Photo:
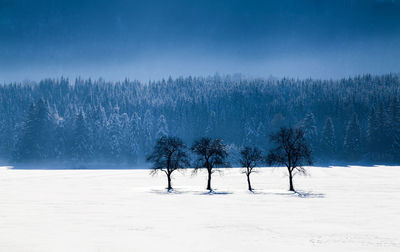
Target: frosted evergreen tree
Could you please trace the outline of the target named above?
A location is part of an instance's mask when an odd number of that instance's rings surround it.
[[[96,106],[88,106],[88,109],[86,110],[85,117],[86,124],[88,132],[88,141],[90,144],[93,154],[93,156],[97,156],[99,152],[98,153],[99,147],[99,134],[101,129],[98,125],[99,116],[98,109]]]
[[[153,146],[154,138],[153,131],[154,127],[153,122],[153,117],[152,113],[148,110],[147,109],[144,115],[142,123],[142,127],[143,149],[144,153],[149,153],[151,150]]]
[[[246,146],[250,145],[254,145],[257,137],[257,132],[258,134],[255,124],[255,120],[254,118],[250,118],[252,119],[246,121],[244,128],[244,135],[245,133],[243,145]]]
[[[238,157],[240,156],[240,147],[232,143],[233,144],[228,144],[226,147],[229,154],[227,158],[228,163],[233,166],[236,167],[239,163]]]
[[[374,156],[375,158],[377,152],[379,152],[379,148],[377,146],[379,139],[378,139],[380,134],[379,129],[380,124],[378,120],[377,113],[374,107],[372,107],[368,117],[367,129],[366,134],[366,140],[368,153],[369,157],[374,159]]]
[[[109,138],[108,132],[109,123],[106,112],[104,107],[100,105],[99,109],[98,110],[98,117],[95,123],[97,131],[97,140],[93,146],[97,146],[97,150],[99,154],[103,157],[107,155],[110,151],[108,142]]]
[[[380,154],[381,158],[386,158],[389,149],[391,145],[391,138],[392,140],[391,131],[390,118],[389,118],[386,107],[383,103],[381,103],[377,112],[377,119],[379,124],[378,127],[377,136],[376,140],[377,148],[379,148],[379,150],[385,150]]]
[[[47,102],[43,99],[39,99],[36,105],[36,116],[35,120],[37,125],[36,132],[38,140],[36,145],[38,149],[38,158],[44,160],[52,157],[53,150],[50,146],[52,145],[53,141],[53,133],[54,126],[52,118],[49,111],[49,106]]]
[[[131,147],[131,143],[130,141],[132,140],[131,135],[131,127],[130,129],[131,124],[130,119],[127,113],[123,113],[120,117],[121,133],[120,137],[121,154],[124,160],[123,161],[133,158],[134,158],[135,154],[132,151]]]
[[[267,136],[266,132],[266,128],[265,128],[263,123],[261,122],[259,122],[257,127],[256,134],[256,142],[255,140],[256,145],[260,147],[261,148],[265,148],[266,146],[266,142],[265,140]]]
[[[206,122],[207,122],[205,130],[205,135],[208,136],[213,136],[215,134],[216,126],[216,112],[214,111],[210,111]]]
[[[355,160],[359,159],[361,152],[361,133],[360,124],[356,113],[353,113],[353,114],[350,120],[347,125],[345,135],[343,148],[344,152],[348,159]]]
[[[91,157],[92,151],[90,147],[90,145],[88,141],[88,130],[86,124],[84,113],[81,111],[76,117],[74,125],[74,128],[72,136],[73,136],[72,140],[71,153],[72,159],[77,162],[89,161]]]
[[[399,161],[400,159],[400,105],[397,99],[394,99],[391,103],[389,108],[390,126],[392,143],[391,146],[391,152],[393,156],[393,160],[395,161]]]
[[[393,99],[389,107],[389,117],[391,122],[391,126],[392,130],[396,130],[397,132],[399,125],[400,127],[400,104],[396,97],[395,99]]]
[[[113,112],[110,116],[108,124],[108,133],[109,141],[108,139],[110,154],[110,158],[116,161],[120,161],[122,151],[121,147],[122,133],[122,124],[120,118],[119,112],[119,108],[115,107]]]
[[[17,137],[17,126],[10,117],[6,118],[5,119],[3,114],[3,116],[0,127],[0,147],[1,149],[0,154],[3,159],[8,160],[12,158],[12,152],[14,149]]]
[[[55,141],[54,147],[54,157],[59,160],[62,159],[66,158],[67,149],[68,143],[68,138],[66,134],[65,120],[63,118],[59,118],[56,122],[55,127],[54,137]]]
[[[285,118],[282,114],[283,113],[278,113],[274,115],[270,122],[270,131],[273,132],[277,131],[278,130],[282,127],[284,127],[286,123],[286,119]]]
[[[336,150],[336,137],[335,133],[334,126],[330,117],[328,117],[325,122],[325,124],[323,128],[321,143],[321,149],[325,155],[329,158],[333,158],[332,155],[334,155]]]
[[[141,123],[141,119],[137,113],[135,111],[132,116],[130,121],[130,125],[129,129],[130,131],[129,138],[130,136],[129,143],[130,152],[135,156],[131,157],[132,160],[136,160],[138,155],[140,154],[139,151],[139,147],[141,136],[141,127],[140,129]]]
[[[393,161],[397,162],[400,161],[400,133],[396,133],[392,146]]]
[[[47,133],[50,138],[47,146],[54,146],[51,148],[47,147],[48,151],[48,158],[54,159],[61,159],[66,150],[67,142],[63,131],[65,131],[64,124],[65,120],[61,116],[58,111],[57,107],[54,103],[51,107],[47,101],[48,113],[48,120]]]
[[[21,130],[20,129],[21,134],[18,141],[17,151],[14,156],[16,160],[25,161],[42,160],[49,157],[49,150],[48,145],[51,141],[52,136],[51,132],[52,126],[53,126],[49,116],[48,107],[46,103],[43,99],[39,99],[36,104],[32,103],[29,108],[25,121],[23,122]]]
[[[36,111],[35,104],[31,103],[28,110],[26,118],[22,124],[20,131],[21,133],[18,139],[17,149],[14,154],[14,158],[18,161],[28,161],[32,160],[37,157],[37,153],[38,151],[36,145],[37,140],[38,142],[38,137],[36,133],[37,124],[35,120],[36,115]]]
[[[164,115],[160,115],[157,122],[157,129],[156,138],[159,139],[164,136],[168,136],[169,134],[168,127],[166,119]]]
[[[317,147],[318,139],[318,132],[317,130],[315,118],[313,113],[308,113],[302,121],[301,126],[302,130],[303,128],[304,136],[312,150],[315,152]]]

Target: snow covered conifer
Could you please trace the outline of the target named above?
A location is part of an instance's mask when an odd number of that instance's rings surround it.
[[[168,136],[169,133],[168,128],[168,127],[166,119],[164,115],[160,115],[157,122],[157,131],[156,135],[157,139],[161,138],[163,136]]]
[[[255,119],[253,118],[250,119],[245,122],[244,131],[244,145],[254,145],[257,135],[257,130],[255,124]]]
[[[26,117],[21,127],[19,138],[18,137],[17,149],[14,155],[16,160],[21,161],[27,161],[36,158],[37,153],[36,144],[38,136],[36,134],[36,129],[37,127],[35,119],[36,115],[36,111],[35,104],[31,103],[28,110]]]
[[[397,132],[394,138],[394,141],[392,146],[393,160],[396,161],[400,161],[400,132]]]
[[[332,158],[336,150],[336,137],[333,123],[331,118],[329,117],[325,120],[325,124],[323,128],[321,143],[321,149],[324,154],[328,156],[328,158]]]
[[[392,157],[394,161],[400,160],[400,105],[396,97],[391,103],[389,109],[390,129],[390,136],[392,141],[391,148]]]
[[[266,147],[265,146],[265,144],[266,130],[264,124],[260,121],[258,124],[256,132],[256,142],[255,140],[256,145],[262,148]]]
[[[150,152],[153,144],[154,139],[153,130],[154,127],[153,122],[153,116],[150,110],[146,110],[142,122],[142,136],[143,142],[142,146],[143,146],[144,153],[146,153]]]
[[[129,131],[130,129],[129,140],[129,147],[130,151],[134,157],[131,157],[135,160],[140,153],[139,153],[140,149],[139,148],[141,136],[141,127],[140,129],[141,123],[141,119],[137,113],[135,111],[132,116],[130,120],[130,124]]]
[[[73,136],[71,150],[72,159],[75,161],[79,162],[86,161],[91,157],[92,151],[89,144],[88,139],[88,131],[84,114],[81,110],[78,115],[76,117],[74,125]]]
[[[318,139],[318,131],[316,125],[315,117],[313,113],[307,113],[301,124],[301,128],[302,128],[304,132],[304,136],[312,150],[315,151],[317,147]]]
[[[16,154],[15,158],[20,161],[25,161],[42,160],[48,157],[50,152],[50,148],[48,143],[51,143],[52,133],[51,131],[53,126],[50,117],[47,104],[43,99],[39,99],[36,104],[32,103],[29,108],[25,121],[23,123],[20,136]]]
[[[38,149],[38,155],[39,159],[44,160],[51,157],[53,150],[50,146],[52,145],[54,129],[53,121],[49,111],[49,104],[43,99],[39,99],[36,105],[36,116],[35,120],[37,123],[36,133],[38,136],[38,141],[36,145]]]
[[[379,148],[377,144],[380,140],[378,139],[380,134],[379,129],[379,124],[380,124],[378,120],[376,111],[374,107],[372,107],[368,117],[367,127],[366,136],[367,151],[370,158],[374,159],[377,154],[378,151],[379,153]]]
[[[347,154],[347,159],[354,160],[356,160],[360,158],[361,150],[361,133],[360,124],[356,113],[353,113],[353,114],[347,125],[345,135],[343,149],[346,156]]]
[[[108,133],[110,156],[111,159],[116,161],[120,161],[122,151],[121,147],[122,139],[122,123],[120,119],[119,108],[115,107],[113,112],[110,116],[108,124]]]
[[[131,127],[130,117],[126,114],[128,113],[124,113],[120,115],[120,128],[121,126],[120,133],[120,139],[121,157],[123,157],[123,161],[128,160],[134,160],[136,156],[136,154],[132,152],[131,145],[131,139],[132,141],[131,134],[132,134]]]

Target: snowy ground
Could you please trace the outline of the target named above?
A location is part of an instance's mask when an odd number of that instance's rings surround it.
[[[215,174],[213,181],[217,194],[205,194],[206,174],[202,172],[196,176],[176,174],[173,183],[177,192],[168,195],[164,190],[166,180],[164,176],[150,177],[147,170],[15,170],[2,167],[0,171],[0,251],[194,251],[383,251],[400,251],[400,167],[356,167],[310,168],[310,177],[296,177],[295,186],[302,194],[292,194],[287,191],[287,178],[282,169],[264,169],[259,173],[253,175],[254,187],[258,190],[254,194],[247,192],[245,176],[236,169],[226,170],[222,176]]]

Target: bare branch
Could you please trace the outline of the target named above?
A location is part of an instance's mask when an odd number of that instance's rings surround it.
[[[312,164],[311,151],[306,142],[303,131],[301,129],[287,128],[281,128],[278,132],[270,136],[271,141],[276,144],[276,147],[270,151],[267,157],[267,163],[271,165],[276,164],[285,165],[288,170],[289,180],[290,186],[289,190],[294,191],[293,182],[292,180],[294,175],[299,174],[306,174],[306,171],[303,165]]]

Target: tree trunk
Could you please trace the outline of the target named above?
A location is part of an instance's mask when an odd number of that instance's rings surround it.
[[[249,191],[253,191],[252,187],[251,186],[250,178],[250,174],[245,174],[247,175],[248,189]]]
[[[295,191],[293,185],[293,178],[292,173],[289,168],[289,184],[290,186],[289,191]]]
[[[208,170],[208,177],[207,190],[208,190],[212,191],[211,184],[211,174],[212,174],[210,170]]]
[[[173,189],[171,185],[171,174],[167,174],[168,181],[168,185],[167,190],[169,191]]]

